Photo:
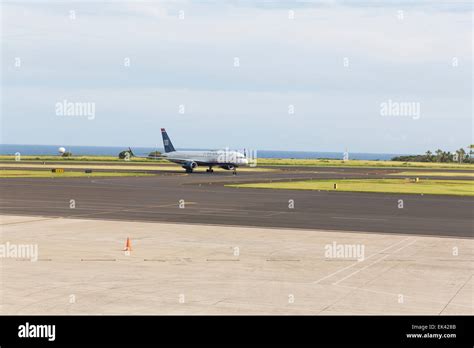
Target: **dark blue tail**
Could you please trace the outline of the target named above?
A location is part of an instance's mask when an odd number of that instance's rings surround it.
[[[162,137],[163,139],[164,149],[165,153],[172,152],[176,151],[165,129],[163,128],[161,128]]]

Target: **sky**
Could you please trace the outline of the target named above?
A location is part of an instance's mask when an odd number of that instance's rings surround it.
[[[16,2],[2,0],[1,53],[1,144],[46,144],[161,147],[160,129],[165,126],[176,148],[243,148],[264,150],[341,151],[379,153],[421,153],[439,148],[452,151],[472,143],[472,43],[473,13],[470,1],[247,1],[30,1]]]

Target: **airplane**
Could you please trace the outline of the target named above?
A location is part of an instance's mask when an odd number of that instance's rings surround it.
[[[236,151],[222,150],[200,151],[176,151],[165,129],[161,128],[164,147],[164,152],[161,156],[171,162],[181,165],[186,171],[186,173],[191,173],[199,166],[203,166],[210,167],[205,171],[212,174],[213,170],[212,167],[219,167],[228,170],[233,170],[233,174],[236,175],[238,166],[247,166],[249,163],[245,155]]]

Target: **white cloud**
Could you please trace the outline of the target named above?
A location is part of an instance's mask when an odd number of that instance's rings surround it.
[[[446,131],[457,128],[448,119],[456,118],[460,123],[469,123],[472,109],[469,105],[472,73],[471,13],[467,11],[435,11],[419,2],[416,7],[407,2],[385,6],[375,2],[366,7],[335,1],[293,5],[289,3],[253,6],[251,2],[242,5],[181,2],[115,2],[15,4],[3,3],[3,53],[5,126],[8,142],[31,142],[32,136],[14,122],[14,117],[39,126],[44,131],[34,135],[36,142],[51,143],[57,134],[65,134],[76,143],[113,144],[120,145],[125,136],[138,145],[149,145],[145,140],[155,134],[147,126],[160,127],[164,122],[183,129],[183,146],[193,146],[192,130],[198,128],[219,134],[215,140],[226,141],[227,134],[221,131],[236,123],[236,134],[253,134],[262,143],[253,147],[272,149],[286,146],[272,133],[298,138],[293,145],[299,149],[339,149],[342,144],[368,152],[372,146],[387,152],[421,151],[435,143],[442,145]],[[429,112],[422,123],[385,123],[373,117],[373,106],[389,98],[422,101]],[[49,114],[49,104],[67,98],[88,98],[99,102],[97,123],[60,122]],[[298,111],[293,123],[281,109],[289,103],[296,103]],[[183,118],[174,118],[174,111],[184,98],[189,113]],[[132,118],[134,130],[128,133],[115,124]],[[400,144],[397,136],[380,139],[382,132],[405,134],[404,143]],[[459,131],[461,145],[470,142],[468,129]],[[423,144],[415,132],[430,132],[430,140]],[[12,65],[15,56],[22,59],[20,70]],[[238,69],[233,66],[233,57],[239,57],[241,65]],[[131,58],[131,67],[123,68],[123,59]],[[295,20],[288,19],[288,9],[295,10]],[[405,19],[399,20],[396,14],[402,7]],[[453,68],[451,62],[455,56],[460,66]],[[76,20],[69,19],[70,9],[75,11]],[[343,66],[344,57],[349,58],[349,68]],[[105,136],[102,130],[118,127]],[[80,135],[77,129],[87,132],[87,139]],[[177,18],[181,9],[184,13],[184,20]],[[211,146],[206,142],[195,146]]]

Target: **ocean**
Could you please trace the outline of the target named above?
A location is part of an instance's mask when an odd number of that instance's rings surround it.
[[[121,151],[129,149],[128,147],[106,146],[90,146],[58,145],[28,145],[0,144],[0,155],[13,155],[18,152],[25,156],[32,155],[57,155],[59,147],[63,146],[68,151],[75,155],[117,156]],[[260,158],[273,158],[296,159],[316,159],[320,158],[331,159],[343,159],[343,152],[320,152],[298,151],[283,151],[257,150],[257,156]],[[368,153],[349,153],[349,158],[359,160],[389,160],[394,157],[403,154]],[[154,151],[158,151],[162,152],[163,148],[143,147],[134,147],[132,149],[135,154],[141,156],[145,156]],[[209,150],[207,149],[179,149],[182,150]],[[243,151],[241,148],[236,150]]]

